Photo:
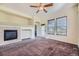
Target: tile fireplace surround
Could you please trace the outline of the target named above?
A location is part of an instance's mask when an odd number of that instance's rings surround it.
[[[12,26],[0,25],[0,45],[2,45],[12,43],[16,42],[21,41],[20,37],[19,33],[20,35],[20,27],[18,26]],[[17,30],[18,31],[18,35],[17,39],[6,41],[4,41],[4,30]]]
[[[22,40],[23,38],[21,34],[22,34],[22,31],[21,26],[12,26],[4,25],[0,25],[0,45],[3,45],[12,43],[17,42]],[[17,30],[17,36],[18,34],[17,39],[10,40],[6,41],[4,41],[4,30]],[[34,35],[31,35],[31,39],[33,36]],[[30,27],[30,29],[31,29],[31,28]],[[32,30],[32,32],[33,32],[33,31]]]

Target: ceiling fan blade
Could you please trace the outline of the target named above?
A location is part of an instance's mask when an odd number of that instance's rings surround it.
[[[45,13],[47,13],[46,9],[43,9]]]
[[[35,12],[38,13],[40,11],[38,10]]]
[[[44,5],[44,7],[48,7],[53,6],[53,3],[49,3],[49,4]]]
[[[31,6],[29,7],[33,7],[37,8],[38,6],[29,5]]]

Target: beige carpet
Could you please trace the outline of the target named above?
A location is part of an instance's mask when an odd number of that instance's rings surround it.
[[[31,39],[27,40],[23,40],[23,41],[11,44],[0,46],[0,55],[3,56],[78,56],[78,51],[79,53],[78,49],[79,48],[75,45],[62,42],[53,40],[52,39],[40,38],[39,39],[37,38],[34,40]]]

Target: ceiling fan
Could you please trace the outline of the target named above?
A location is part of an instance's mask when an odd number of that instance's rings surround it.
[[[46,8],[49,7],[53,6],[53,3],[49,3],[44,5],[43,3],[39,3],[39,5],[38,6],[30,5],[30,7],[38,8],[39,9],[35,12],[38,13],[40,11],[44,11],[46,14],[47,12]]]

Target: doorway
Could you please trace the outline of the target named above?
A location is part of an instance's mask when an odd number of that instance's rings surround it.
[[[37,37],[37,25],[35,25],[35,37]]]
[[[39,37],[41,33],[41,31],[40,22],[36,22],[35,25],[35,37]]]

